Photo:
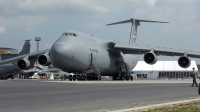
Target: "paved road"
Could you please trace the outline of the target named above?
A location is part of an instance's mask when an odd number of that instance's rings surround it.
[[[173,83],[118,83],[104,83],[93,82],[91,83],[64,83],[47,81],[33,80],[35,81],[27,80],[10,80],[6,81],[0,81],[0,111],[5,112],[67,112],[78,112],[107,111],[128,108],[166,102],[186,99],[195,97],[199,97],[196,87],[190,87],[189,81],[185,82]]]

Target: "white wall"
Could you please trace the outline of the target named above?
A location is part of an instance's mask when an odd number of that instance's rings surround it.
[[[153,71],[153,79],[158,79],[159,73],[159,71]]]
[[[155,64],[151,65],[148,64],[143,61],[138,61],[138,62],[134,69],[131,70],[134,71],[192,71],[193,66],[197,72],[198,71],[198,67],[197,66],[196,61],[191,61],[191,65],[187,68],[183,68],[179,66],[177,61],[157,61]]]

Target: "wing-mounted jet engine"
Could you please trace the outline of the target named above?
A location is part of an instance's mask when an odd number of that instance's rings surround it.
[[[26,70],[30,68],[31,67],[32,67],[31,63],[28,59],[28,56],[26,57],[25,58],[18,61],[17,62],[17,67],[22,70]]]
[[[188,68],[190,66],[191,62],[190,58],[186,55],[188,54],[186,52],[183,57],[182,55],[178,60],[178,63],[180,67],[184,68]]]
[[[38,58],[38,62],[40,65],[47,66],[51,65],[51,61],[49,56],[49,52],[46,52],[46,53],[39,56]]]
[[[153,48],[151,51],[144,54],[144,61],[148,64],[155,64],[157,62],[157,58],[156,53],[155,55]]]

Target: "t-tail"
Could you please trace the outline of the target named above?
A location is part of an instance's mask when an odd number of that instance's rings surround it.
[[[140,22],[146,22],[161,23],[169,23],[169,22],[155,21],[147,20],[143,20],[131,18],[131,19],[123,21],[113,23],[109,24],[107,24],[107,26],[111,25],[122,24],[127,23],[131,23],[132,25],[131,24],[131,29],[129,41],[129,45],[131,43],[136,43],[137,33],[137,28],[140,24]]]
[[[31,48],[30,40],[25,40],[24,46],[23,47],[20,53],[18,54],[20,55],[29,54],[30,52],[30,46]]]

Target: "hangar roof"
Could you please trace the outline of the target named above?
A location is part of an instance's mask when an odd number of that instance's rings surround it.
[[[19,54],[19,50],[11,48],[4,47],[0,47],[0,55],[11,54]]]
[[[9,50],[18,50],[16,49],[4,47],[0,47],[0,49]]]
[[[135,67],[132,71],[190,71],[194,70],[192,68],[194,67],[196,72],[197,70],[198,72],[198,68],[196,62],[197,61],[191,61],[191,65],[187,68],[183,68],[179,66],[177,61],[157,61],[155,64],[151,65],[148,64],[143,61],[138,61],[137,65]]]

